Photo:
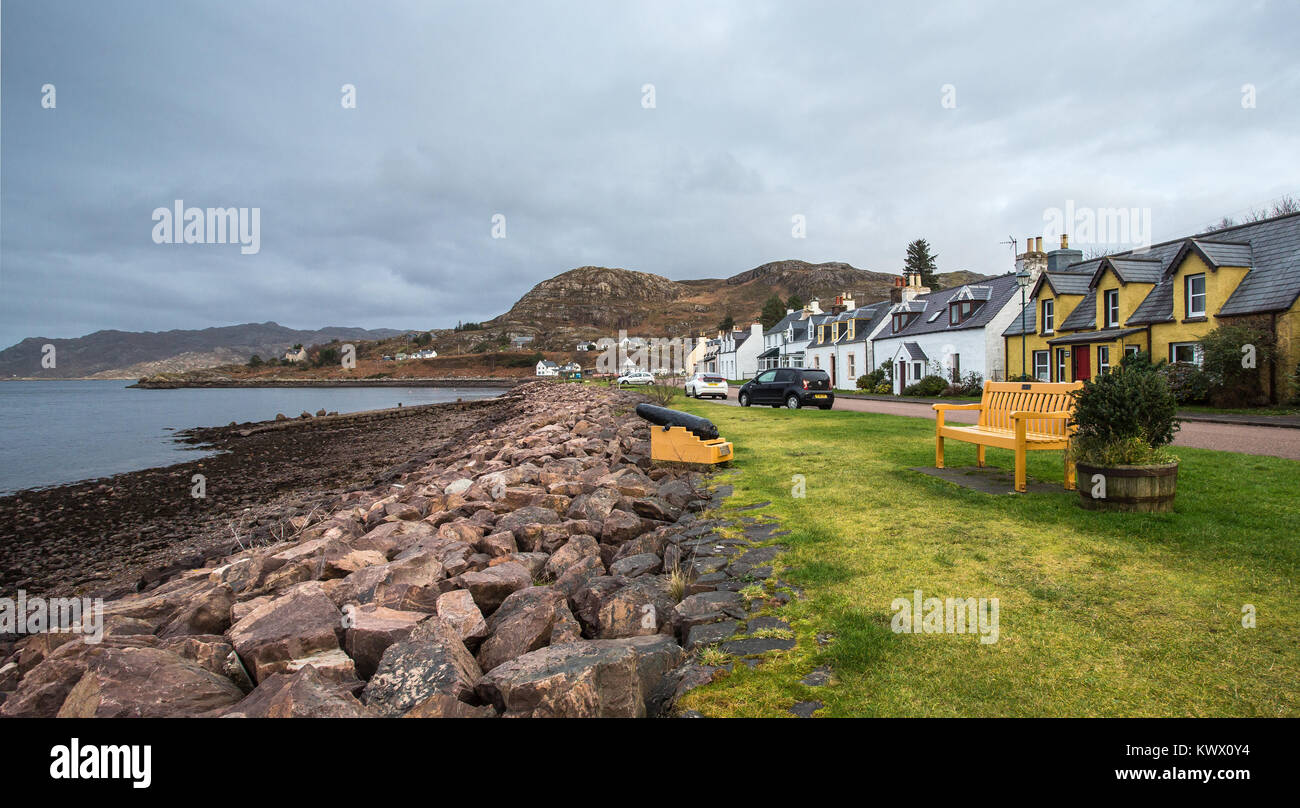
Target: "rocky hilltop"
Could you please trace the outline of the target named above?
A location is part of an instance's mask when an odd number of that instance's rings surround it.
[[[700,517],[712,496],[699,473],[650,464],[647,425],[630,412],[640,395],[603,388],[534,382],[506,396],[510,415],[421,461],[381,486],[346,492],[332,507],[293,518],[290,534],[245,547],[195,569],[166,569],[141,579],[141,591],[106,603],[102,642],[88,642],[77,633],[38,633],[20,641],[0,666],[0,714],[8,716],[330,716],[347,717],[642,716],[669,713],[680,694],[718,673],[687,658],[687,648],[726,639],[765,604],[741,595],[768,575],[776,549],[717,532],[718,523]],[[764,645],[786,641],[757,637],[734,642]]]
[[[471,350],[473,346],[515,335],[533,336],[535,346],[548,350],[570,349],[577,341],[614,335],[619,329],[644,336],[693,336],[712,331],[728,314],[741,324],[757,320],[767,299],[775,293],[784,301],[793,295],[806,302],[817,297],[825,307],[840,293],[851,292],[859,305],[887,299],[898,275],[863,270],[841,262],[814,264],[796,260],[782,260],[765,264],[729,277],[673,281],[658,275],[615,268],[583,267],[565,272],[532,288],[508,312],[483,324],[486,331],[465,333],[435,332],[440,349]],[[944,287],[962,284],[985,277],[967,271],[939,275]]]

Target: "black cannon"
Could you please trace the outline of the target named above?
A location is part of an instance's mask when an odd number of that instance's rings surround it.
[[[717,427],[709,420],[680,411],[645,403],[636,405],[636,414],[652,424],[665,427],[680,426],[702,440],[714,440],[720,437]]]

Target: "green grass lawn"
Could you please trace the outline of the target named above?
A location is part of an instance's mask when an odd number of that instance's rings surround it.
[[[796,631],[799,647],[690,693],[681,706],[712,716],[781,716],[795,700],[821,699],[825,716],[1290,716],[1300,714],[1300,462],[1182,447],[1175,513],[1158,515],[1099,513],[1080,509],[1075,492],[1019,495],[983,495],[907,469],[933,464],[933,424],[928,420],[851,412],[724,407],[678,398],[674,406],[709,417],[735,446],[736,460],[721,480],[736,488],[726,507],[772,501],[758,513],[776,515],[792,533],[779,539],[790,549],[778,561],[781,577],[805,588],[806,597],[779,610]],[[928,597],[999,598],[1000,636],[996,644],[980,644],[978,634],[895,634],[890,628],[894,598],[911,598],[914,588]],[[1061,454],[1039,451],[1028,458],[1030,478],[1061,483]],[[975,465],[975,446],[949,440],[947,466]],[[798,679],[824,663],[833,667],[835,680],[826,688],[803,687]],[[1010,470],[1011,452],[989,448],[989,464]],[[1243,604],[1256,607],[1257,628],[1242,627]],[[806,497],[792,497],[792,476],[806,478]],[[814,638],[821,632],[835,636],[824,648]]]

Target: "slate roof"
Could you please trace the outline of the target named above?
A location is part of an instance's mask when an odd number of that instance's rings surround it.
[[[1054,345],[1061,344],[1072,344],[1096,342],[1106,342],[1113,341],[1118,338],[1143,331],[1143,328],[1113,328],[1097,331],[1087,331],[1063,336],[1048,340],[1048,344]]]
[[[903,342],[903,347],[909,358],[914,361],[928,361],[928,357],[917,342],[911,341]]]
[[[1129,283],[1133,282],[1155,284],[1161,280],[1163,273],[1162,261],[1155,259],[1147,259],[1112,257],[1107,257],[1101,262],[1102,266],[1110,266],[1123,283]],[[1094,281],[1102,271],[1100,266],[1094,275]]]
[[[1213,266],[1252,267],[1253,263],[1252,251],[1249,243],[1237,243],[1206,241],[1199,239],[1193,239],[1192,241]]]
[[[1096,328],[1096,288],[1089,291],[1065,320],[1055,328],[1059,331],[1091,330]]]
[[[1013,272],[976,283],[940,291],[916,298],[911,303],[924,305],[920,315],[898,333],[887,330],[876,339],[881,339],[982,328],[995,316],[1019,289]],[[989,288],[987,301],[966,320],[957,325],[951,325],[946,315],[947,305],[969,286]],[[930,317],[937,311],[946,312],[936,319]],[[908,311],[918,311],[916,307],[909,307]]]
[[[1091,280],[1091,274],[1083,272],[1071,271],[1064,272],[1045,272],[1040,277],[1041,281],[1048,283],[1056,294],[1073,294],[1084,295],[1088,292]]]

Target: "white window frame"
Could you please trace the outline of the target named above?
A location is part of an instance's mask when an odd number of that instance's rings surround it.
[[[1056,372],[1057,376],[1056,381],[1060,382],[1064,381],[1065,371],[1069,369],[1070,359],[1070,349],[1062,347],[1056,349]]]
[[[1185,302],[1186,317],[1206,317],[1207,290],[1205,273],[1199,273],[1186,276],[1185,281]],[[1201,282],[1201,292],[1197,295],[1192,292],[1192,282],[1198,278]],[[1199,296],[1200,301],[1200,310],[1195,310],[1193,301]]]
[[[1106,345],[1100,345],[1097,347],[1098,355],[1098,374],[1103,375],[1109,373],[1112,367],[1110,360],[1110,346]]]
[[[1203,364],[1203,352],[1199,342],[1173,342],[1169,344],[1169,361],[1172,363],[1178,361],[1177,356],[1177,349],[1187,347],[1191,347],[1193,354],[1193,358],[1191,363],[1199,367]]]
[[[1042,381],[1046,382],[1050,381],[1050,350],[1037,350],[1033,352],[1033,365],[1034,377]]]
[[[1104,320],[1106,328],[1115,327],[1119,326],[1119,289],[1112,289],[1103,291]],[[1114,314],[1114,318],[1112,320],[1112,310]],[[1114,304],[1112,309],[1112,299]]]
[[[1054,334],[1054,300],[1050,299],[1046,299],[1042,301],[1043,329],[1043,334]]]

